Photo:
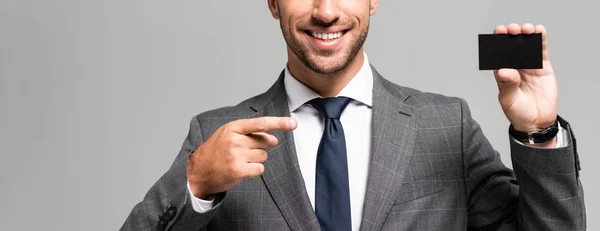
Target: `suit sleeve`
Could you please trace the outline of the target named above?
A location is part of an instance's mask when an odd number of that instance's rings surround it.
[[[207,225],[214,215],[219,207],[219,202],[223,195],[219,196],[215,199],[215,206],[210,210],[203,213],[198,213],[194,211],[191,198],[186,185],[187,179],[187,166],[189,155],[204,141],[202,136],[200,124],[195,116],[190,123],[190,129],[179,153],[171,166],[168,170],[149,190],[142,201],[136,205],[134,207],[120,230],[122,231],[157,230],[205,230]]]
[[[469,230],[570,230],[586,230],[585,209],[583,199],[583,191],[579,178],[579,158],[576,151],[575,140],[569,125],[565,120],[561,121],[568,140],[565,147],[553,149],[543,149],[526,146],[511,138],[510,143],[514,172],[503,165],[499,155],[484,136],[478,124],[472,119],[467,104],[462,99],[462,132],[463,164],[468,203],[468,222]]]

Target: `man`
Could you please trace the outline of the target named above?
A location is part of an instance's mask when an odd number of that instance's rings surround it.
[[[288,64],[274,85],[265,93],[233,106],[202,113],[192,119],[188,136],[172,166],[133,209],[121,230],[439,230],[585,230],[585,216],[582,188],[578,178],[579,165],[574,138],[567,122],[557,116],[557,91],[556,80],[549,60],[545,27],[512,24],[495,28],[495,34],[543,33],[543,70],[502,69],[494,72],[499,89],[500,104],[511,124],[511,148],[514,171],[506,168],[481,131],[463,100],[400,87],[384,79],[369,63],[363,49],[371,17],[376,12],[378,0],[303,0],[267,0],[272,17],[279,20],[288,49]],[[525,133],[545,131],[535,138]]]

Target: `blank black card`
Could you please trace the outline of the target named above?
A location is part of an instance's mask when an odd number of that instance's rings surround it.
[[[525,69],[543,69],[542,56],[542,34],[521,34],[517,35],[501,34],[479,34],[479,70],[497,70],[502,68]]]

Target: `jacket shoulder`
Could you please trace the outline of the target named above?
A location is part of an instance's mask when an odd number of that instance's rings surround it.
[[[459,105],[465,102],[462,98],[435,93],[429,92],[425,92],[412,88],[399,85],[388,81],[387,86],[388,91],[396,92],[396,94],[400,93],[407,96],[406,103],[418,108],[424,108],[441,106],[448,105]]]
[[[255,114],[256,110],[257,109],[252,107],[257,104],[264,96],[265,98],[265,93],[263,93],[244,100],[236,105],[231,105],[209,110],[198,114],[195,117],[200,120],[206,119],[223,118],[228,118],[237,119],[250,117],[251,115]]]
[[[406,95],[405,103],[418,109],[418,114],[422,127],[438,127],[457,126],[461,124],[465,116],[470,116],[467,105],[464,99],[457,97],[434,93],[421,91],[413,88],[401,86],[392,83],[391,85],[388,85],[388,91],[397,91],[397,94],[401,94]]]

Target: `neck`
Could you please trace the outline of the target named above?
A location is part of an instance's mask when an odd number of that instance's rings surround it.
[[[364,55],[362,47],[355,57],[350,62],[347,67],[337,73],[327,74],[320,74],[313,71],[302,63],[295,55],[292,51],[288,49],[288,68],[290,72],[297,80],[305,85],[321,96],[324,97],[336,97],[341,91],[357,74],[360,70],[364,62]]]

